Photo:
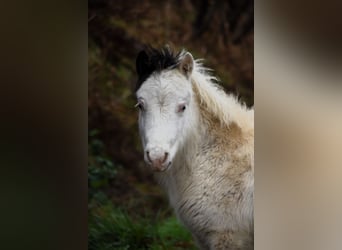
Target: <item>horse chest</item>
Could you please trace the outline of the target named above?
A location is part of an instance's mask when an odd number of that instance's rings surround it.
[[[246,204],[246,200],[251,200],[246,197],[246,178],[241,179],[241,175],[247,177],[240,172],[237,175],[236,170],[229,170],[232,164],[226,156],[216,157],[199,157],[192,162],[197,166],[196,171],[186,171],[171,172],[167,179],[166,186],[171,204],[182,221],[190,228],[208,230],[225,230],[229,228],[240,227],[248,227],[250,218],[245,209],[250,204]],[[183,166],[183,170],[188,168]],[[210,161],[214,161],[215,165]]]
[[[186,221],[191,225],[197,228],[202,228],[223,229],[228,227],[233,224],[236,224],[236,218],[241,218],[239,210],[238,197],[241,193],[237,190],[218,190],[209,183],[204,182],[201,184],[198,183],[199,187],[193,186],[187,191],[183,193],[175,208],[182,219]]]

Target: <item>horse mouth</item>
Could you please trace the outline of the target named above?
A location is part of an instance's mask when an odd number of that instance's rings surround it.
[[[156,172],[163,172],[167,171],[170,167],[172,163],[170,160],[168,163],[163,166],[164,165],[160,166],[153,166],[153,165],[151,166],[153,171]]]

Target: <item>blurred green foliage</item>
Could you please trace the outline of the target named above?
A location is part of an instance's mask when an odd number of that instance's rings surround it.
[[[117,173],[119,166],[114,165],[110,158],[103,153],[104,147],[103,142],[96,137],[99,133],[98,130],[92,130],[89,132],[88,145],[88,198],[91,198],[97,192],[101,189],[109,187],[110,180],[113,180]]]
[[[114,207],[112,203],[107,201],[102,201],[102,205],[98,205],[92,208],[89,220],[88,250],[117,249],[129,249],[133,250],[144,249],[196,249],[192,242],[190,233],[184,229],[174,217],[164,218],[160,218],[158,214],[153,218],[148,219],[138,216],[132,217],[125,210]]]

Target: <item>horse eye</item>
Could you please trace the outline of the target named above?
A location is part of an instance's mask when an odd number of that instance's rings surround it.
[[[139,102],[134,106],[137,107],[141,110],[143,110],[143,108],[144,108],[142,103],[140,102]]]
[[[179,106],[178,112],[184,112],[186,108],[186,105],[183,104]]]

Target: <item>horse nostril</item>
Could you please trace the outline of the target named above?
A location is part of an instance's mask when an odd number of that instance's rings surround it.
[[[165,152],[164,159],[162,161],[163,164],[167,159],[168,155],[168,152]]]
[[[152,162],[151,157],[150,159],[149,151],[146,151],[148,161],[151,162]]]

